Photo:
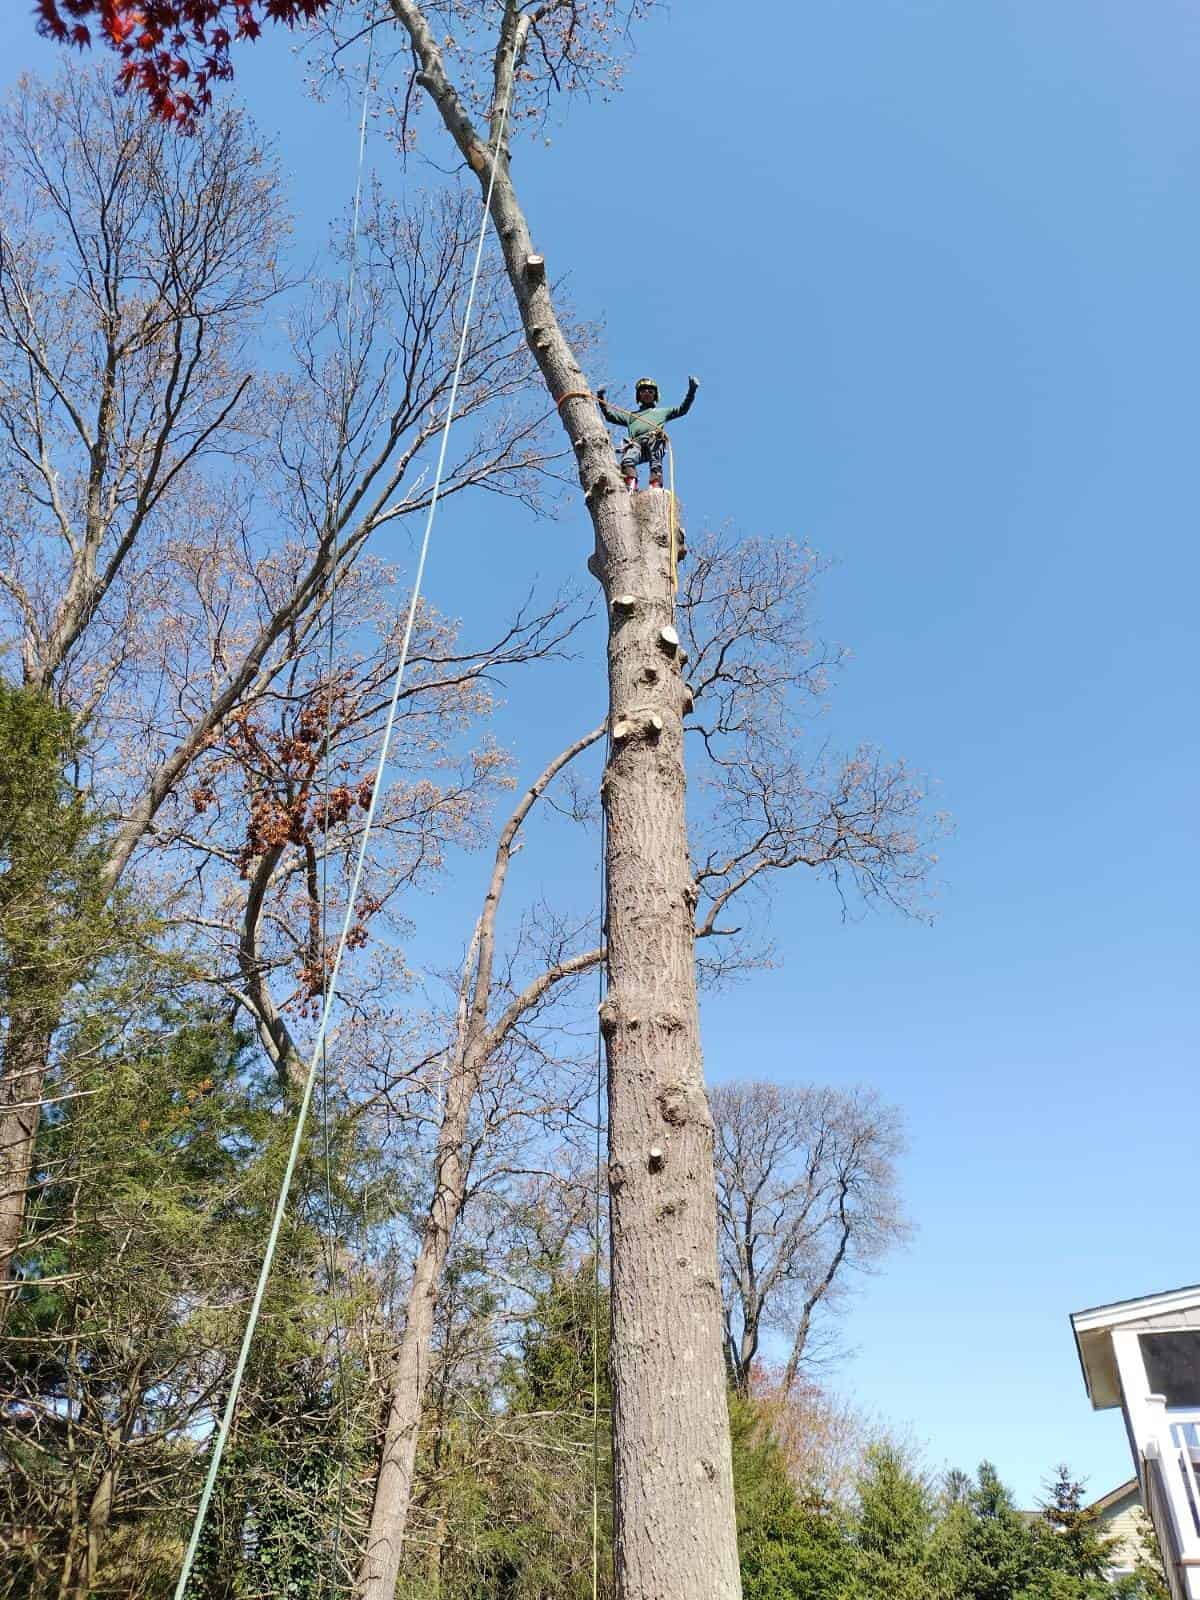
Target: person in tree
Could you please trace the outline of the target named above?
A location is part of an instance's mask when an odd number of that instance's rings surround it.
[[[626,439],[620,451],[619,461],[626,485],[631,492],[636,490],[638,465],[644,461],[650,465],[650,486],[661,488],[663,484],[663,463],[667,448],[666,424],[686,414],[691,407],[699,386],[696,377],[690,377],[686,397],[678,406],[660,406],[658,385],[652,378],[641,377],[635,385],[636,408],[630,411],[607,403],[605,388],[597,389],[597,397],[602,414],[609,423],[626,428]]]

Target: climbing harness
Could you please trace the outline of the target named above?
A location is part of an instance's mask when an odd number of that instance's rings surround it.
[[[472,318],[500,152],[502,148],[512,94],[511,81],[500,111],[466,305],[426,519],[379,754],[337,944],[327,978],[325,998],[297,1112],[293,1135],[273,1213],[264,1255],[226,1401],[218,1426],[206,1477],[173,1599],[184,1600],[220,1466],[226,1449],[250,1351],[277,1248],[323,1052],[342,963],[352,927],[371,834],[380,797],[409,656],[434,522],[439,503],[448,445]]]

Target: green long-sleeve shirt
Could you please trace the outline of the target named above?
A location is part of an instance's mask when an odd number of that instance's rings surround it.
[[[677,406],[657,406],[633,410],[612,406],[607,400],[598,396],[601,411],[606,420],[614,425],[626,427],[629,438],[635,439],[659,430],[668,423],[685,415],[693,403],[697,390],[697,385],[690,384],[684,400]]]

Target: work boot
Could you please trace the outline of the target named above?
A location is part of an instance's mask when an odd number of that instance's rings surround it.
[[[650,488],[663,489],[663,476],[660,470],[659,472],[652,472],[650,476],[649,482]]]
[[[632,494],[637,491],[637,479],[636,475],[625,474],[624,480],[626,489]]]

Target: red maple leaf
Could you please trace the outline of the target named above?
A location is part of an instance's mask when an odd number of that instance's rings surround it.
[[[35,0],[34,9],[39,32],[53,40],[83,48],[93,43],[93,30],[121,59],[119,84],[146,94],[156,115],[188,131],[211,102],[211,82],[232,77],[231,48],[234,40],[259,38],[264,21],[291,27],[315,19],[333,0]],[[190,78],[195,90],[192,95],[175,92],[173,85]]]

